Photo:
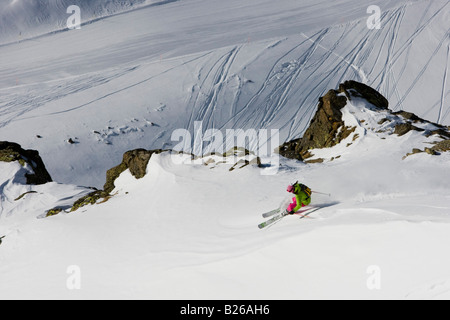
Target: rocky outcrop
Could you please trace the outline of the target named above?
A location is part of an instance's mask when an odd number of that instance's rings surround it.
[[[435,151],[436,152],[446,152],[450,151],[450,139],[445,139],[447,140],[443,140],[435,144],[431,149]]]
[[[302,160],[302,161],[312,156],[308,150],[319,148],[328,148],[338,144],[354,132],[355,128],[345,126],[342,116],[341,110],[347,103],[347,101],[356,98],[363,98],[372,104],[375,108],[382,109],[387,109],[389,105],[387,99],[374,89],[364,84],[353,81],[347,81],[340,85],[338,90],[331,90],[324,96],[320,98],[317,111],[303,137],[283,144],[279,149],[279,153],[284,157]]]
[[[5,141],[0,141],[0,161],[5,162],[11,162],[15,161],[19,162],[23,166],[28,165],[32,169],[32,173],[24,174],[27,180],[27,184],[34,185],[39,185],[47,183],[53,181],[45,166],[40,156],[38,151],[32,150],[26,150],[22,148],[19,144]]]
[[[307,154],[309,149],[331,147],[337,144],[348,135],[342,131],[338,136],[338,131],[344,124],[341,109],[346,105],[347,101],[346,97],[338,94],[340,92],[331,89],[325,96],[319,99],[319,104],[318,109],[303,137],[299,142],[296,151],[303,159]]]
[[[352,97],[360,97],[364,99],[379,109],[389,109],[389,103],[387,99],[380,93],[376,90],[362,83],[357,82],[352,80],[345,82],[339,86],[339,92],[344,93],[349,100],[352,100]]]
[[[137,179],[143,178],[146,174],[147,166],[150,159],[153,154],[158,154],[164,151],[160,149],[156,150],[135,149],[135,150],[127,151],[123,156],[122,162],[117,166],[107,171],[106,178],[106,182],[104,186],[104,191],[108,193],[115,189],[114,181],[119,177],[121,173],[129,169],[132,175]]]
[[[449,152],[450,150],[450,139],[448,139],[437,142],[436,141],[432,147],[427,147],[423,150],[416,148],[413,149],[412,152],[406,154],[403,158],[404,159],[412,155],[422,153],[426,153],[432,155],[438,155],[442,153],[443,152]]]
[[[70,211],[73,212],[87,205],[91,205],[95,204],[101,199],[103,199],[102,202],[105,202],[111,197],[109,193],[105,191],[101,190],[97,190],[93,192],[92,192],[85,196],[77,200],[73,205]],[[48,211],[47,216],[49,216],[49,212]]]
[[[153,154],[163,152],[163,150],[156,150],[134,149],[136,150],[131,150],[124,153],[122,162],[119,165],[108,170],[106,174],[106,182],[102,190],[96,190],[81,198],[74,203],[70,211],[73,212],[85,206],[108,201],[111,197],[111,193],[116,187],[114,183],[116,179],[120,176],[120,174],[129,169],[132,175],[137,179],[141,179],[146,175],[148,162]]]
[[[426,148],[423,151],[417,148],[405,156],[424,152],[435,155],[443,151],[449,151],[448,146],[448,142],[450,138],[450,130],[446,127],[423,119],[412,113],[404,111],[400,111],[394,112],[390,110],[388,100],[382,95],[374,89],[364,84],[353,81],[347,81],[339,86],[339,90],[331,90],[324,96],[319,99],[317,111],[302,138],[290,141],[285,143],[279,147],[279,152],[283,157],[300,160],[306,162],[322,162],[323,159],[307,160],[313,156],[310,151],[313,149],[330,148],[338,144],[355,132],[356,127],[348,127],[343,120],[341,109],[350,101],[357,99],[363,99],[370,103],[369,108],[383,114],[385,118],[381,119],[377,124],[381,127],[377,132],[387,132],[401,137],[412,131],[421,132],[425,137],[436,136],[445,141],[436,142],[434,147]],[[354,134],[354,139],[358,138],[358,134]]]
[[[74,203],[70,211],[73,212],[87,205],[91,205],[106,202],[112,197],[111,193],[115,188],[115,181],[127,168],[136,179],[140,179],[146,176],[148,164],[152,155],[172,151],[159,149],[154,150],[136,149],[124,153],[122,162],[119,165],[108,170],[106,174],[106,182],[102,190],[96,190],[81,198]],[[261,166],[261,162],[260,158],[255,156],[249,151],[245,149],[236,147],[224,154],[207,155],[202,157],[197,157],[189,153],[188,155],[194,165],[196,163],[215,167],[219,162],[215,157],[220,158],[225,164],[228,158],[239,159],[229,170],[232,171],[238,168],[242,168],[248,165],[253,165]],[[58,209],[47,213],[48,216],[59,213]]]

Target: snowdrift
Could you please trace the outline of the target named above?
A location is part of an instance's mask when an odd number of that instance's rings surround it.
[[[66,208],[71,206],[75,200],[88,192],[88,188],[60,184],[52,181],[42,185],[28,185],[26,175],[33,174],[32,168],[28,165],[23,166],[17,161],[9,163],[0,161],[0,217],[2,226],[7,225],[9,219],[16,221],[21,218],[25,220],[44,217],[49,209],[56,207]],[[1,227],[3,235],[8,232]]]

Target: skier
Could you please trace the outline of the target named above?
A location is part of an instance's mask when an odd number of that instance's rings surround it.
[[[310,204],[311,202],[311,189],[306,186],[302,184],[299,184],[298,181],[293,184],[288,186],[287,191],[287,192],[292,193],[296,196],[292,199],[292,203],[288,206],[286,210],[286,214],[292,215],[296,212],[301,208]]]

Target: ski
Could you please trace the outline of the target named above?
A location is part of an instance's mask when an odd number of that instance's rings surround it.
[[[277,209],[275,209],[271,211],[267,212],[263,214],[262,213],[263,218],[267,218],[273,216],[281,211],[281,209],[279,208]]]
[[[268,227],[272,225],[282,219],[285,215],[284,213],[280,213],[280,214],[274,216],[270,219],[258,225],[258,228],[261,229]]]
[[[280,209],[277,209],[263,214],[263,217],[272,217],[272,218],[258,225],[259,229],[263,229],[264,228],[269,227],[280,221],[284,217],[289,215]],[[334,203],[320,204],[308,206],[304,207],[300,210],[293,214],[301,217],[298,219],[303,219],[308,218],[315,219],[312,217],[310,217],[311,214],[318,211],[318,210],[338,204],[338,202],[332,202]]]
[[[267,218],[267,214],[272,213],[272,218],[258,225],[259,229],[262,229],[271,226],[279,221],[284,217],[288,215],[283,212],[278,214],[272,212],[277,210],[272,211],[265,214]],[[308,207],[310,208],[305,208],[302,210],[294,214],[300,216],[300,219],[308,218],[312,218],[308,216],[317,211],[323,207]]]

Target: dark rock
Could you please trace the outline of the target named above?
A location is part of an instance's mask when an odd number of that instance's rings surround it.
[[[32,169],[34,173],[29,173],[25,174],[27,180],[27,184],[35,185],[39,185],[47,183],[52,182],[52,178],[46,169],[44,164],[40,156],[38,151],[32,150],[25,150],[18,144],[4,141],[0,141],[0,161],[6,162],[10,162],[17,161],[24,167],[27,163]]]
[[[322,158],[317,158],[319,159],[309,160],[305,161],[305,163],[313,164],[314,163],[323,163],[324,161],[324,159]]]
[[[339,90],[331,90],[324,96],[319,99],[319,103],[317,111],[302,138],[287,142],[280,146],[278,150],[279,154],[285,157],[304,161],[312,156],[309,149],[328,148],[336,145],[351,135],[357,128],[345,126],[342,116],[341,109],[346,105],[348,101],[357,97],[365,99],[376,108],[382,110],[387,110],[389,106],[388,100],[376,90],[364,84],[354,81],[347,81],[339,85]],[[387,118],[383,123],[388,120]]]
[[[426,130],[417,127],[408,122],[405,123],[397,124],[394,129],[394,134],[399,134],[397,135],[402,136],[404,135],[410,131],[413,130],[422,132]]]
[[[418,116],[413,113],[408,112],[404,111],[398,111],[396,112],[392,112],[393,115],[401,116],[405,119],[413,121],[422,121],[422,119],[418,117]]]
[[[381,120],[378,122],[379,125],[383,125],[384,123],[389,121],[389,119],[387,118],[385,118]]]
[[[440,128],[435,130],[429,131],[426,134],[427,138],[428,137],[432,135],[437,135],[441,137],[443,139],[450,139],[450,131]]]
[[[334,90],[330,90],[325,96],[320,98],[319,101],[318,109],[303,137],[296,146],[295,153],[302,159],[304,159],[309,149],[332,147],[347,137],[342,137],[347,133],[343,132],[338,138],[336,135],[339,129],[344,126],[341,109],[346,105],[347,101],[346,97],[338,95],[338,92]]]
[[[339,90],[331,90],[324,96],[320,98],[317,111],[303,137],[299,139],[288,142],[279,147],[279,153],[283,156],[294,159],[304,160],[312,156],[308,150],[318,148],[328,148],[338,144],[352,134],[356,128],[354,127],[347,127],[343,121],[341,109],[354,97],[360,97],[365,99],[377,108],[384,109],[388,109],[388,101],[380,93],[366,85],[355,81],[347,81],[339,86]]]
[[[376,90],[365,84],[351,80],[345,82],[339,86],[339,92],[345,93],[348,99],[351,100],[351,96],[357,96],[363,98],[378,108],[383,109],[388,109],[389,103],[387,99],[381,94]]]
[[[97,190],[81,198],[74,203],[71,209],[71,212],[75,211],[84,206],[88,205],[92,205],[96,203],[97,203],[97,201],[101,199],[105,199],[104,202],[106,202],[110,197],[109,193],[102,190]]]
[[[18,201],[25,197],[27,194],[34,194],[38,192],[36,191],[29,191],[27,192],[26,192],[22,194],[18,197],[15,199],[14,200],[14,201]]]
[[[402,158],[404,159],[409,156],[415,154],[424,152],[431,155],[440,155],[441,152],[446,152],[450,151],[450,139],[446,139],[438,142],[435,142],[433,147],[429,148],[425,148],[422,152],[420,149],[414,148],[411,153],[409,153],[405,156]]]
[[[46,217],[49,217],[57,215],[63,211],[63,209],[61,208],[55,208],[48,210],[46,213]]]
[[[245,159],[241,159],[232,166],[229,170],[230,171],[232,171],[236,169],[237,168],[241,169],[249,165],[257,165],[255,166],[261,167],[262,166],[261,161],[259,157],[257,157],[253,159],[249,161],[250,160]]]
[[[302,139],[297,139],[286,142],[277,149],[276,152],[285,157],[291,159],[302,160],[299,153],[296,152],[297,145],[298,145],[301,140]]]
[[[436,145],[431,148],[433,150],[439,152],[445,152],[450,151],[450,139],[446,139],[448,140],[443,140],[437,143],[436,144]]]
[[[147,166],[152,154],[164,152],[161,150],[153,150],[137,149],[135,150],[127,151],[123,156],[122,163],[115,167],[107,171],[106,178],[106,182],[104,186],[104,190],[96,190],[81,198],[76,201],[71,208],[71,212],[76,211],[82,207],[99,203],[99,200],[103,199],[102,203],[108,201],[112,195],[110,194],[115,188],[114,182],[119,177],[121,173],[128,169],[129,169],[132,175],[138,179],[143,178],[146,174]]]
[[[132,175],[138,179],[142,178],[146,175],[146,171],[148,163],[151,157],[155,153],[160,153],[164,150],[159,149],[157,150],[153,150],[137,149],[129,151],[124,154],[122,163],[115,167],[107,171],[106,178],[106,182],[104,186],[104,191],[109,193],[115,188],[114,181],[119,177],[121,173],[128,169],[129,169]]]
[[[403,160],[412,155],[420,153],[421,153],[425,152],[417,148],[413,148],[412,152],[411,153],[407,153],[403,158]]]

